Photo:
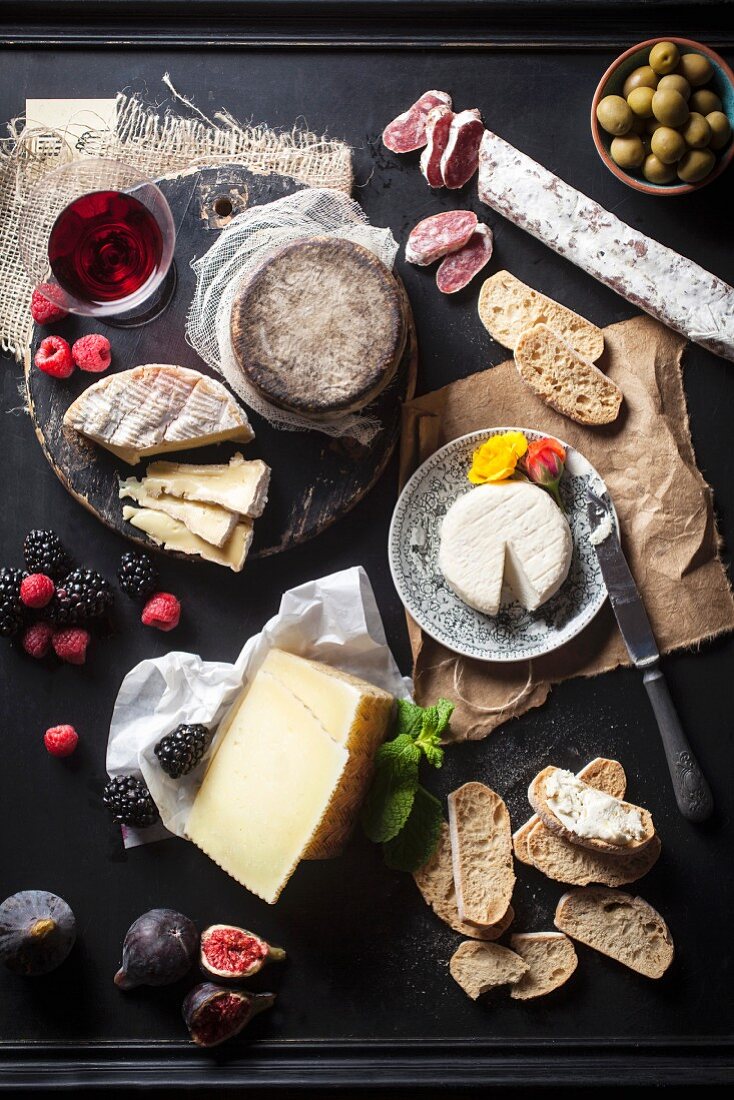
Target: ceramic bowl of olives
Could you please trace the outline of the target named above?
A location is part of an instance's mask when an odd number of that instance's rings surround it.
[[[734,73],[721,56],[706,46],[686,38],[672,37],[648,40],[628,49],[607,69],[597,87],[591,107],[591,129],[596,148],[607,167],[622,181],[638,191],[659,196],[686,194],[715,180],[734,158]]]

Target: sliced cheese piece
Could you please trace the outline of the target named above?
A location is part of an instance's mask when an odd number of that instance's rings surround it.
[[[126,505],[123,509],[123,518],[134,526],[143,531],[154,541],[165,548],[200,557],[238,572],[243,568],[253,538],[253,529],[251,521],[244,519],[236,525],[227,543],[221,548],[216,547],[189,530],[183,522],[159,511],[146,508],[137,509]]]
[[[232,534],[237,524],[239,516],[217,505],[185,501],[163,494],[154,497],[147,490],[145,478],[142,482],[134,478],[129,478],[120,481],[119,495],[121,499],[130,498],[134,500],[142,507],[162,512],[183,523],[193,533],[216,547],[223,547]]]
[[[160,461],[152,463],[148,466],[144,483],[147,492],[156,497],[163,493],[188,500],[217,504],[241,515],[256,518],[261,515],[267,502],[271,470],[264,461],[258,459],[246,461],[238,451],[227,464],[188,464]]]
[[[194,370],[171,365],[149,364],[107,376],[87,388],[69,407],[64,417],[64,424],[95,441],[131,465],[135,465],[146,455],[200,447],[229,440],[247,442],[255,437],[244,412],[221,383]]]
[[[304,858],[331,858],[341,852],[351,832],[357,812],[373,776],[375,752],[385,737],[393,709],[394,699],[388,692],[326,665],[307,660],[278,649],[271,649],[262,667],[295,695],[319,720],[331,738],[348,749],[349,761],[341,780],[337,794],[322,824],[317,840],[310,844]]]
[[[573,544],[568,522],[549,494],[539,487],[525,482],[508,481],[479,486],[457,499],[447,512],[442,525],[439,554],[439,566],[450,588],[468,605],[488,615],[496,615],[499,611],[504,581],[521,605],[532,612],[557,592],[567,577],[572,559]]]

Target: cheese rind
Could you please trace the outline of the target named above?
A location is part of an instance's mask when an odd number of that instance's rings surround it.
[[[181,500],[165,494],[154,496],[147,491],[146,480],[140,481],[134,478],[129,478],[120,481],[119,495],[121,499],[130,498],[142,507],[164,513],[181,522],[193,533],[216,547],[223,547],[233,533],[239,519],[238,515],[217,505]]]
[[[181,521],[161,512],[146,508],[136,508],[126,505],[123,509],[123,518],[134,526],[143,531],[155,542],[167,549],[198,556],[217,564],[225,566],[238,573],[243,568],[253,537],[253,530],[251,522],[245,519],[236,525],[232,534],[226,544],[220,549],[191,532]]]
[[[524,482],[507,481],[479,486],[457,499],[449,509],[442,524],[439,554],[439,566],[450,588],[468,605],[488,615],[497,615],[500,605],[503,581],[508,585],[521,605],[532,611],[539,607],[558,591],[568,575],[572,557],[573,545],[569,525],[560,509],[542,488]]]
[[[258,459],[246,461],[240,453],[236,453],[227,464],[187,464],[162,461],[152,463],[148,466],[144,481],[146,489],[153,497],[163,493],[188,500],[213,503],[245,516],[256,518],[262,515],[267,500],[271,470],[264,461]]]

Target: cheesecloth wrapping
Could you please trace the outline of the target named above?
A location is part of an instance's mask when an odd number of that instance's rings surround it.
[[[342,238],[358,243],[372,252],[391,270],[399,247],[390,230],[371,226],[357,203],[343,193],[325,188],[309,188],[265,205],[251,208],[236,216],[205,255],[191,264],[198,283],[187,320],[187,339],[204,361],[221,374],[243,401],[276,428],[288,430],[316,430],[333,437],[350,436],[365,445],[379,430],[379,422],[365,414],[347,414],[333,420],[316,422],[271,404],[252,387],[237,364],[230,337],[230,317],[233,301],[239,287],[269,255],[278,249],[297,240],[316,236]]]

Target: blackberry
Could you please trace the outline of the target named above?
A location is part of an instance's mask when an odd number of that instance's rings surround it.
[[[73,625],[102,616],[111,609],[113,602],[113,593],[109,582],[95,571],[81,568],[77,568],[67,575],[57,586],[55,595],[50,606],[50,616],[55,623],[62,625]]]
[[[123,554],[117,576],[122,590],[125,594],[133,598],[138,597],[147,597],[155,591],[158,585],[158,572],[152,560],[145,553],[131,551]]]
[[[210,731],[202,724],[182,724],[156,744],[154,751],[162,769],[172,778],[176,779],[189,773],[199,764],[211,741]]]
[[[25,539],[23,548],[25,561],[29,572],[34,573],[42,573],[54,577],[62,577],[68,573],[71,567],[71,562],[68,555],[55,532],[51,530],[36,530],[29,532]]]
[[[22,623],[22,606],[20,598],[20,586],[24,576],[24,571],[12,568],[0,567],[0,636],[10,637],[16,634]]]
[[[115,820],[126,825],[142,828],[152,825],[158,818],[158,810],[146,785],[143,781],[131,775],[113,777],[105,786],[102,799]]]

